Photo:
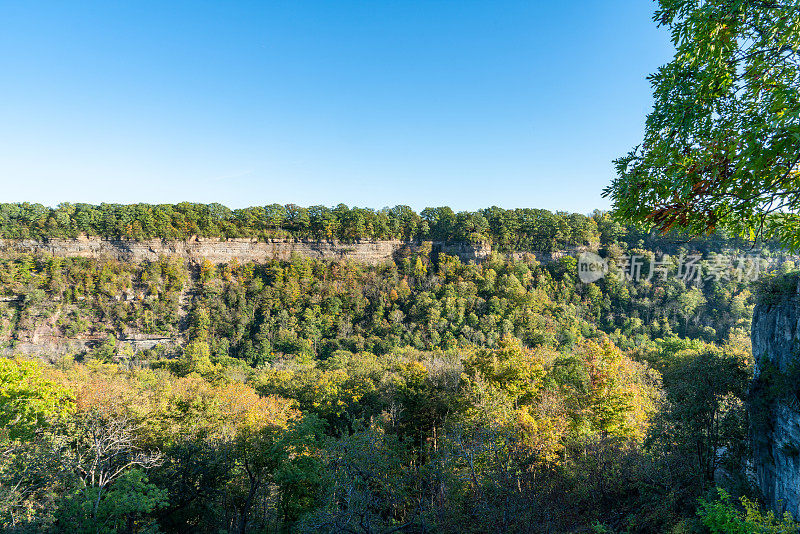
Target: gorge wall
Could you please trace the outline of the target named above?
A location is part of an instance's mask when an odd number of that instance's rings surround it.
[[[81,257],[95,260],[110,259],[132,264],[158,260],[164,257],[177,257],[185,261],[189,276],[180,293],[175,314],[182,326],[179,330],[163,334],[146,334],[135,329],[120,329],[115,334],[118,342],[135,352],[161,345],[180,345],[185,339],[185,318],[192,304],[199,263],[206,259],[215,264],[226,264],[235,260],[241,263],[267,261],[272,259],[289,260],[295,256],[331,261],[349,260],[367,264],[380,264],[400,259],[424,249],[433,259],[440,253],[458,257],[465,263],[481,262],[490,256],[492,249],[486,244],[447,243],[439,242],[422,243],[399,241],[360,241],[352,243],[293,239],[261,241],[250,239],[193,238],[186,240],[114,240],[91,237],[73,239],[55,238],[39,240],[0,239],[0,254],[13,255],[19,253],[63,257]],[[63,303],[45,294],[41,306],[51,311],[30,318],[20,327],[20,310],[27,307],[25,291],[0,295],[0,355],[27,354],[57,359],[63,356],[84,353],[100,345],[107,337],[107,333],[90,331],[70,335],[61,323],[69,322],[76,305]],[[584,247],[543,253],[512,253],[507,255],[515,259],[532,256],[544,263],[581,252]],[[149,297],[129,288],[107,297],[124,306]]]
[[[191,238],[186,240],[114,240],[95,237],[82,237],[74,239],[52,238],[41,240],[0,239],[0,254],[26,253],[47,256],[110,259],[130,263],[158,260],[163,257],[178,257],[189,263],[197,264],[206,259],[215,264],[225,264],[235,260],[241,263],[268,261],[272,259],[289,260],[295,256],[331,261],[350,260],[367,264],[379,264],[392,261],[417,252],[423,244],[396,240],[344,242],[288,239],[263,241],[252,239]],[[106,336],[86,334],[68,337],[57,325],[61,311],[47,319],[40,320],[29,328],[19,329],[13,333],[3,326],[4,320],[15,315],[11,310],[19,306],[23,299],[22,295],[0,296],[0,355],[24,354],[41,356],[55,360],[62,356],[82,353],[99,345]],[[464,262],[481,262],[491,254],[491,246],[483,244],[431,242],[430,253],[436,255],[441,253],[458,257]],[[173,336],[149,335],[130,330],[117,339],[121,345],[127,345],[134,352],[156,346],[181,344],[183,332],[175,332]],[[180,296],[179,315],[185,315],[191,302],[193,280],[189,279]],[[129,296],[122,293],[117,299],[126,300]],[[53,303],[55,308],[60,308],[59,303]]]
[[[779,512],[790,511],[795,518],[800,517],[800,404],[798,374],[800,367],[800,287],[797,276],[778,279],[766,293],[761,295],[761,302],[755,306],[751,332],[753,353],[755,364],[750,406],[751,434],[753,449],[753,467],[757,484],[771,508]]]
[[[370,264],[375,264],[390,261],[405,250],[414,252],[421,244],[396,240],[344,242],[307,240],[278,240],[260,241],[252,239],[191,238],[183,241],[158,239],[141,241],[104,239],[93,237],[82,237],[74,239],[18,240],[0,239],[0,252],[11,252],[98,258],[105,257],[128,262],[152,261],[164,256],[177,256],[190,261],[207,259],[213,263],[228,263],[235,259],[242,262],[276,259],[287,260],[295,255],[324,260],[340,260],[347,259]],[[484,244],[476,244],[432,242],[433,252],[457,256],[463,261],[481,261],[491,253],[491,246]]]

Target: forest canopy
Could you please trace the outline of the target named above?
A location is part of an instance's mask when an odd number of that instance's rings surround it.
[[[754,301],[748,277],[735,275],[733,259],[749,257],[764,271],[790,272],[796,264],[779,249],[762,249],[760,256],[721,234],[686,243],[615,223],[607,213],[597,212],[582,219],[595,233],[597,251],[609,259],[639,258],[643,273],[664,273],[635,279],[617,271],[592,283],[581,283],[575,256],[492,253],[476,264],[419,246],[378,265],[295,256],[286,261],[212,263],[169,257],[134,264],[113,259],[10,253],[0,255],[0,342],[8,354],[20,353],[46,338],[76,349],[63,355],[0,360],[0,410],[6,422],[0,440],[8,454],[0,460],[0,527],[13,532],[383,532],[687,532],[693,527],[737,524],[749,529],[758,494],[746,486],[747,383],[752,373],[748,334]],[[694,254],[707,277],[687,277],[682,260]],[[747,518],[740,517],[739,501],[750,506]],[[143,339],[155,342],[144,350],[137,344]]]

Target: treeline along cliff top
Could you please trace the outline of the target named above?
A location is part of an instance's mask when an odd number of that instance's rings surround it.
[[[527,251],[546,252],[601,243],[610,243],[625,235],[646,243],[653,237],[646,230],[619,225],[607,213],[596,211],[590,215],[527,208],[517,209],[488,208],[475,211],[454,212],[450,207],[425,208],[419,214],[406,205],[377,210],[339,205],[333,208],[322,206],[301,207],[295,204],[258,206],[239,209],[230,209],[218,203],[204,204],[183,202],[178,204],[109,204],[61,203],[55,208],[33,203],[0,203],[0,238],[13,239],[74,238],[83,235],[114,239],[186,239],[192,236],[230,238],[280,239],[285,238],[347,241],[366,240],[426,240],[490,244],[498,252]],[[731,241],[725,234],[715,233],[713,240]]]

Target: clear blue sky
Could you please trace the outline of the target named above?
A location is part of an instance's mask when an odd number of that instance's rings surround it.
[[[0,201],[69,202],[220,202],[233,207],[292,202],[303,205],[340,203],[377,208],[405,203],[416,209],[448,204],[458,211],[491,205],[585,212],[609,206],[599,194],[614,174],[611,161],[639,142],[652,94],[645,77],[672,57],[668,34],[650,20],[656,4],[648,0],[504,1],[327,0],[64,2],[5,0],[0,6]]]

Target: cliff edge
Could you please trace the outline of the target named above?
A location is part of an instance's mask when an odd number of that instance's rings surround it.
[[[789,511],[796,518],[800,516],[800,276],[795,273],[769,280],[759,288],[757,305],[754,310],[751,333],[754,362],[754,377],[751,389],[750,411],[753,466],[756,482],[770,507],[778,512]]]

